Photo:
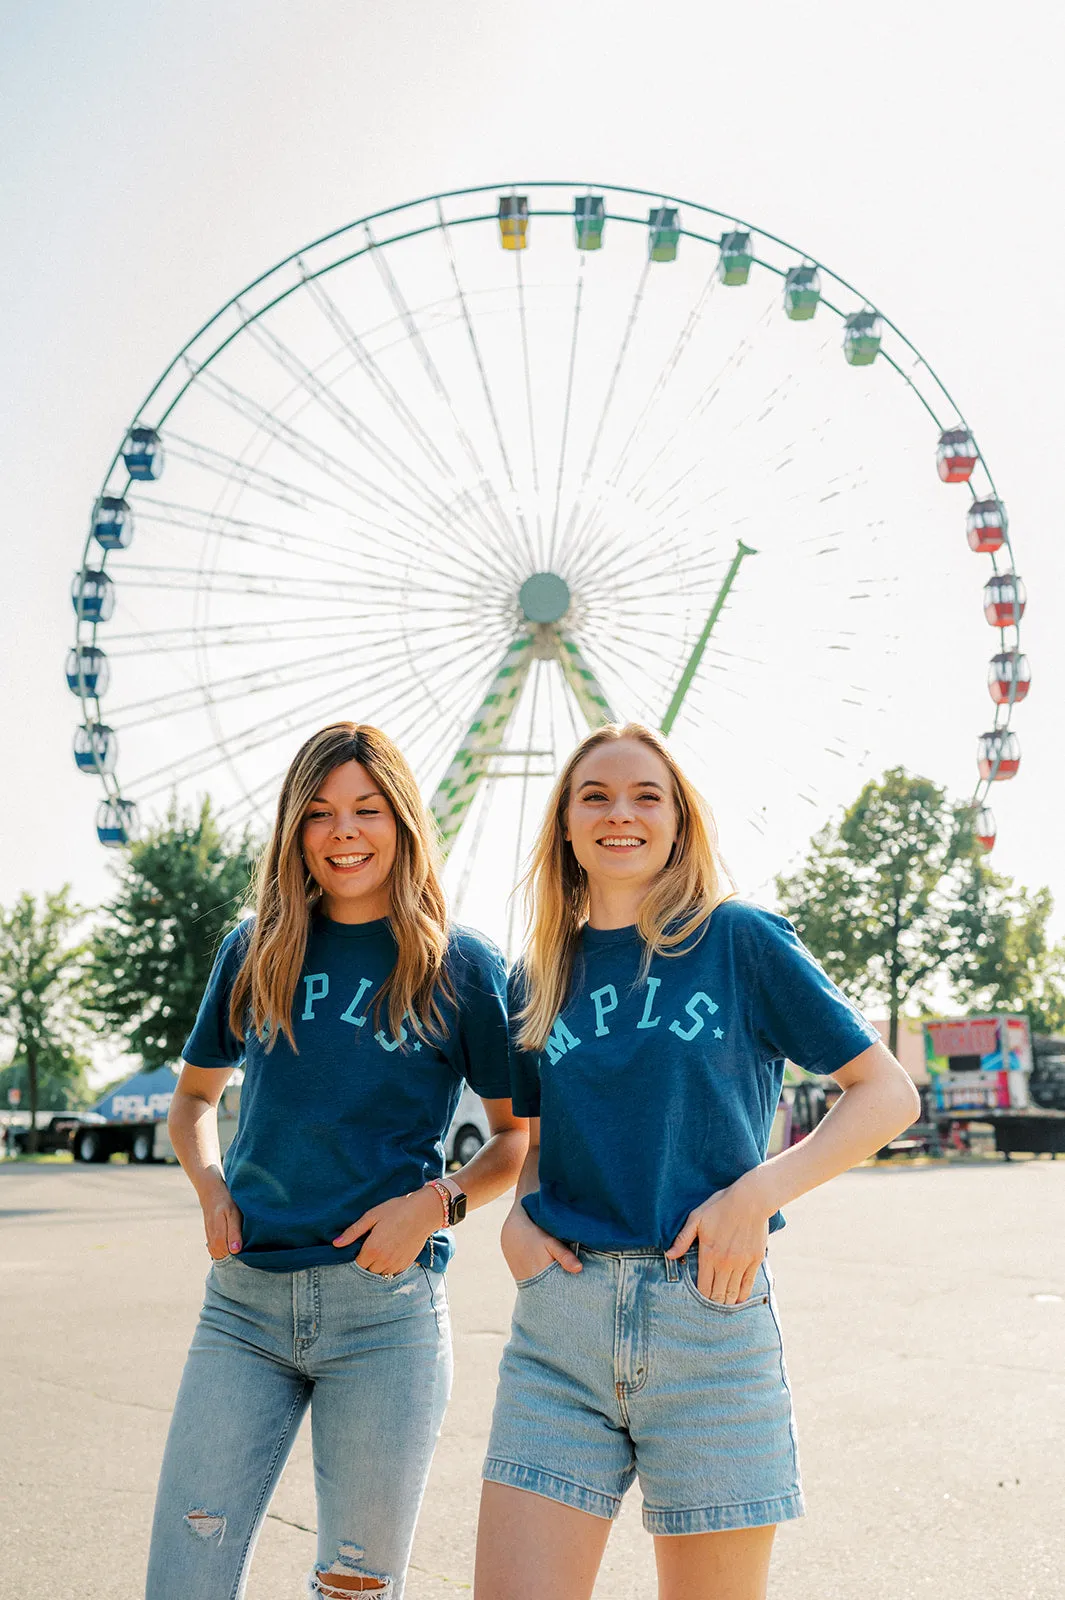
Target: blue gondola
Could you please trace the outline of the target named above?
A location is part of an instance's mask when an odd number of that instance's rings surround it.
[[[133,519],[131,509],[124,498],[112,496],[101,496],[93,507],[92,534],[103,549],[108,550],[128,548],[133,535]]]
[[[679,213],[677,208],[664,206],[650,208],[648,223],[649,231],[649,251],[650,259],[655,262],[670,262],[676,259],[680,234]]]
[[[731,231],[723,234],[720,241],[720,252],[717,268],[718,279],[726,286],[741,286],[747,283],[753,258],[751,252],[751,235],[749,231]]]
[[[117,737],[113,729],[101,723],[90,723],[76,728],[74,743],[74,757],[78,769],[88,773],[107,774],[113,771],[117,757]]]
[[[159,434],[152,428],[137,425],[130,430],[123,448],[123,458],[130,477],[137,480],[150,481],[158,479],[161,475],[164,463],[164,452]]]
[[[128,844],[138,831],[139,823],[137,808],[133,802],[117,798],[109,798],[100,803],[96,816],[96,829],[99,841],[107,847],[117,847]]]
[[[89,696],[98,698],[105,693],[109,683],[110,667],[104,651],[94,646],[81,645],[72,647],[68,653],[65,665],[66,682],[71,691],[80,697]]]
[[[784,301],[786,315],[792,320],[808,320],[814,317],[821,294],[820,278],[817,268],[811,265],[802,265],[788,270],[785,280]]]
[[[864,310],[848,315],[845,320],[844,351],[847,362],[853,366],[862,366],[872,364],[880,350],[882,331],[881,319],[875,311]]]
[[[109,619],[114,610],[115,598],[114,586],[105,571],[85,568],[75,573],[71,589],[71,599],[76,616],[81,620],[92,622],[103,622]]]

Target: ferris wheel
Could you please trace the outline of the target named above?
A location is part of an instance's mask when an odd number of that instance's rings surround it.
[[[477,881],[509,891],[558,762],[587,726],[634,717],[668,731],[720,812],[728,853],[748,882],[776,868],[863,773],[901,758],[953,773],[981,714],[970,694],[987,622],[999,635],[987,677],[995,713],[977,740],[976,834],[989,850],[996,836],[987,793],[1020,765],[1013,713],[1032,677],[1019,640],[1026,593],[1015,566],[1005,507],[968,423],[922,355],[874,305],[810,254],[713,207],[621,186],[547,182],[487,186],[428,197],[361,218],[287,257],[234,296],[191,337],[146,396],[104,476],[71,592],[77,627],[65,674],[81,706],[74,761],[103,784],[96,833],[109,846],[130,841],[142,809],[207,791],[222,819],[264,830],[295,745],[323,722],[343,718],[381,724],[407,752],[431,800],[459,902]],[[990,556],[981,621],[958,508],[940,484],[968,483],[967,550]]]

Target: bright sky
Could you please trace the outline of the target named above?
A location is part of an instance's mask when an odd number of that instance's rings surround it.
[[[834,1],[721,8],[685,0],[653,9],[624,0],[518,5],[515,0],[260,0],[256,3],[11,5],[0,5],[0,176],[7,237],[0,297],[4,380],[0,406],[0,477],[7,503],[2,799],[9,822],[0,851],[0,899],[70,881],[86,904],[105,894],[107,860],[92,831],[98,785],[75,771],[69,747],[77,715],[60,670],[73,631],[68,589],[102,473],[137,403],[188,335],[248,279],[309,240],[380,206],[463,185],[552,177],[618,183],[688,195],[798,242],[872,296],[935,365],[975,428],[1006,502],[1029,605],[1023,632],[1035,684],[1014,722],[1024,749],[1020,775],[993,795],[1001,835],[994,864],[1028,884],[1050,883],[1065,912],[1065,844],[1059,819],[1063,769],[1060,718],[1065,676],[1059,609],[1064,567],[1055,466],[1065,423],[1060,386],[1062,230],[1058,194],[1060,46],[1043,11],[995,5],[859,7]],[[930,775],[964,794],[973,774],[935,768],[938,730],[947,750],[957,733],[936,699],[933,669],[912,708]],[[952,652],[922,601],[922,527],[912,526],[901,566],[930,657]],[[968,497],[956,490],[960,527]]]

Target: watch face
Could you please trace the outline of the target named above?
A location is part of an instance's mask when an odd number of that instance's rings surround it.
[[[461,1193],[452,1196],[450,1212],[452,1224],[461,1221],[465,1217],[467,1209],[467,1197],[465,1193]]]

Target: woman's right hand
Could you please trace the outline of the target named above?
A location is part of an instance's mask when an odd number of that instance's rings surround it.
[[[509,1213],[501,1232],[501,1245],[504,1258],[513,1278],[519,1282],[534,1277],[557,1260],[566,1272],[579,1273],[582,1269],[581,1262],[575,1253],[559,1240],[534,1223],[521,1204],[517,1203]]]
[[[242,1247],[242,1216],[223,1180],[219,1180],[209,1195],[201,1199],[207,1247],[213,1260],[219,1261],[238,1253]]]

